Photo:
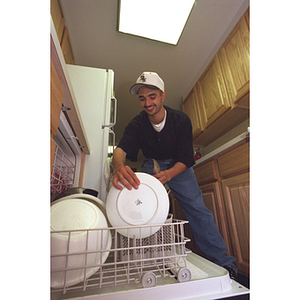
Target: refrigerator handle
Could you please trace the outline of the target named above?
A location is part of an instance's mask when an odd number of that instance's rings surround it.
[[[105,129],[103,128],[108,127],[110,129],[116,124],[117,114],[117,99],[114,97],[112,97],[111,100],[113,101],[114,105],[114,118],[113,123],[112,123],[108,125],[102,125],[102,129]]]

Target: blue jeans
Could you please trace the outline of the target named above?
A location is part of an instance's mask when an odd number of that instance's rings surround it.
[[[207,257],[208,259],[221,266],[230,266],[235,270],[237,270],[234,257],[226,255],[227,251],[226,245],[216,226],[213,214],[205,205],[203,201],[202,192],[198,185],[197,179],[195,177],[193,168],[188,168],[183,172],[170,180],[167,184],[178,201],[191,227],[194,239],[199,247]],[[152,159],[147,159],[142,166],[142,172],[144,172],[153,175],[154,164]],[[172,159],[158,161],[161,171],[169,169],[173,166]]]

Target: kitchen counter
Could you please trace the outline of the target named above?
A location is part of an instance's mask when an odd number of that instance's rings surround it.
[[[205,155],[196,161],[194,166],[199,164],[205,161],[223,151],[237,143],[243,140],[249,136],[250,129],[248,129],[248,130],[239,135],[228,142],[226,143],[214,150]]]

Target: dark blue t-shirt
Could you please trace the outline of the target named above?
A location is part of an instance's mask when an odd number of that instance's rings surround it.
[[[148,117],[147,113],[143,111],[133,119],[129,123],[126,127],[122,138],[118,145],[122,149],[127,153],[127,158],[132,161],[137,161],[137,155],[140,149],[142,149],[143,155],[147,158],[153,158],[157,160],[168,159],[173,159],[173,163],[181,162],[189,168],[195,163],[193,156],[193,141],[191,121],[187,115],[180,111],[164,106],[167,111],[166,121],[163,129],[159,133],[154,129]]]

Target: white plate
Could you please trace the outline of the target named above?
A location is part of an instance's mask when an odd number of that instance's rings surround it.
[[[160,226],[144,226],[147,225],[161,224],[165,223],[169,210],[169,199],[166,190],[159,180],[149,174],[136,172],[136,174],[140,181],[140,186],[136,191],[135,189],[129,190],[123,187],[123,190],[119,190],[112,186],[107,197],[106,206],[107,215],[110,222],[114,227],[125,226],[130,227],[130,229],[122,228],[116,230],[121,234],[130,237],[143,238],[151,235],[159,230]]]
[[[93,275],[99,268],[99,266],[84,269],[83,266],[93,266],[103,264],[107,258],[111,247],[111,234],[109,229],[90,231],[87,236],[87,231],[77,231],[71,233],[70,238],[68,233],[51,233],[51,261],[51,288],[61,288],[64,286],[70,286],[76,284]],[[106,218],[98,207],[94,204],[86,200],[80,199],[68,199],[66,200],[57,201],[51,205],[51,231],[68,230],[92,229],[97,228],[108,228]],[[67,272],[61,271],[54,272],[65,267],[67,263],[69,268],[78,268]],[[99,251],[87,255],[81,254],[86,251]],[[66,256],[67,253],[72,253],[72,255]]]

